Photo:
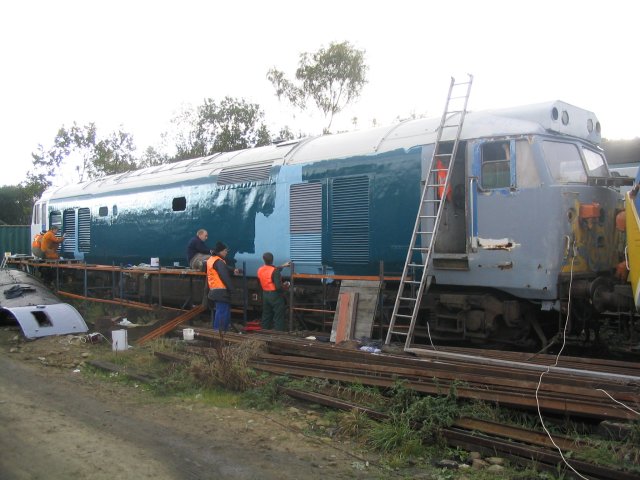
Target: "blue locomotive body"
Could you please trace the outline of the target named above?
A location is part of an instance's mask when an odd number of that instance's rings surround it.
[[[67,235],[61,252],[94,263],[137,264],[158,256],[162,265],[185,264],[186,244],[200,227],[209,230],[209,239],[227,242],[235,261],[245,265],[247,275],[254,277],[264,251],[273,252],[277,262],[292,259],[297,272],[376,275],[382,266],[388,275],[402,271],[417,212],[421,188],[433,151],[439,119],[419,119],[384,128],[317,137],[153,167],[48,191],[34,207],[33,232],[57,223]],[[480,330],[485,338],[498,321],[521,329],[526,310],[561,311],[571,290],[587,305],[599,305],[611,289],[610,275],[619,259],[618,241],[614,227],[620,196],[599,145],[601,128],[594,114],[559,101],[519,108],[467,114],[450,177],[450,185],[431,263],[438,295],[426,305],[444,318],[455,316],[455,327],[444,327],[465,334]]]

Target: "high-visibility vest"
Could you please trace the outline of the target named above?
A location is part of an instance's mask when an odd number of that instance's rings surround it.
[[[219,259],[224,263],[226,263],[222,257],[218,256],[213,256],[208,259],[206,263],[207,267],[207,280],[209,289],[226,289],[227,287],[223,282],[215,268],[215,264]]]
[[[41,248],[41,246],[43,235],[42,233],[39,233],[35,235],[32,242],[32,248]]]
[[[438,186],[439,184],[438,191],[438,196],[441,200],[443,198],[446,179],[447,173],[447,169],[443,162],[439,159],[437,159],[436,164],[436,168],[438,169],[437,176]],[[451,199],[451,185],[448,186],[446,196],[448,201],[452,200]]]
[[[276,269],[273,265],[264,265],[258,269],[257,274],[259,280],[263,291],[276,291],[276,286],[273,280],[273,275]]]

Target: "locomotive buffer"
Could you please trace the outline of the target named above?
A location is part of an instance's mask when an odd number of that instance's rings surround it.
[[[420,203],[390,323],[385,342],[388,346],[393,335],[406,336],[404,350],[410,349],[422,298],[427,291],[434,275],[430,274],[432,252],[445,201],[450,191],[450,174],[457,151],[461,132],[467,110],[467,106],[473,79],[469,73],[467,81],[458,83],[452,77],[435,144],[421,195]],[[451,153],[443,153],[440,147],[442,135],[445,129],[456,129],[455,137]]]

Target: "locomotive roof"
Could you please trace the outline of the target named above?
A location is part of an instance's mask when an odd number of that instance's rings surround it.
[[[223,177],[233,184],[233,178],[250,178],[258,172],[268,172],[272,165],[305,164],[325,160],[371,155],[402,149],[407,150],[417,146],[435,143],[440,122],[440,117],[409,120],[395,125],[359,131],[313,137],[232,152],[218,153],[210,156],[177,162],[104,177],[46,192],[51,198],[70,197],[100,194],[116,191],[190,182],[209,178],[219,183]],[[491,110],[467,113],[461,135],[462,140],[486,137],[510,135],[543,133],[551,131],[585,140],[595,144],[600,144],[600,124],[593,113],[560,101],[551,102],[499,110]],[[455,128],[444,129],[441,141],[455,140]],[[456,123],[455,117],[446,123]]]

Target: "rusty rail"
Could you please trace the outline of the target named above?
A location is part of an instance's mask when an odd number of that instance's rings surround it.
[[[148,341],[156,338],[169,332],[179,325],[190,320],[205,310],[204,305],[200,305],[192,309],[173,319],[167,323],[155,329],[138,339],[137,344],[142,345]]]

